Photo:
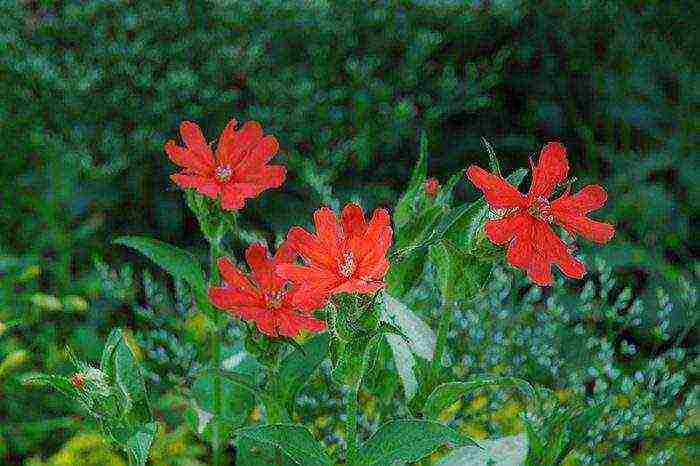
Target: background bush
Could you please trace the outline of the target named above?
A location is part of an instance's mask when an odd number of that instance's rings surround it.
[[[154,292],[120,264],[130,260],[142,269],[142,260],[109,242],[121,234],[155,235],[177,245],[204,249],[195,222],[168,177],[175,169],[164,154],[163,145],[184,118],[198,122],[214,140],[230,118],[258,120],[281,141],[281,160],[291,168],[286,186],[247,204],[242,223],[254,234],[272,241],[322,203],[337,205],[353,198],[368,206],[391,205],[402,191],[417,155],[418,130],[425,129],[430,137],[430,173],[443,181],[471,163],[486,163],[480,136],[493,143],[507,171],[521,165],[548,140],[560,140],[567,146],[579,183],[595,181],[607,187],[611,200],[601,216],[616,223],[619,230],[612,244],[594,251],[616,277],[613,293],[629,287],[629,300],[656,301],[658,285],[665,287],[672,303],[697,285],[700,158],[695,153],[700,125],[697,62],[698,37],[691,22],[700,13],[697,2],[535,1],[292,1],[272,0],[192,2],[168,1],[0,1],[0,184],[0,415],[0,457],[14,465],[35,454],[47,458],[78,431],[81,424],[64,401],[50,392],[22,388],[19,377],[29,370],[68,371],[64,345],[94,361],[110,326],[124,325],[146,334],[149,325],[182,337],[173,350],[137,337],[157,373],[186,378],[197,333],[197,320],[185,315],[158,326],[142,316]],[[677,347],[697,365],[697,307],[678,304],[661,316],[658,306],[647,306],[639,331],[597,323],[591,331],[618,347],[623,341],[651,351],[640,354],[642,368]],[[585,380],[560,381],[553,375],[538,381],[556,389],[580,390]],[[678,404],[697,382],[697,371],[679,385]],[[577,300],[585,284],[570,283],[564,300]],[[458,184],[458,201],[477,195],[467,182]],[[504,349],[519,341],[514,333],[501,332]],[[551,357],[554,364],[564,364],[574,355],[563,352]],[[577,329],[573,321],[551,323],[563,332]],[[180,312],[176,298],[157,305]],[[162,379],[152,390],[168,392],[171,386]],[[515,356],[500,361],[519,371]],[[157,359],[172,350],[179,358]]]

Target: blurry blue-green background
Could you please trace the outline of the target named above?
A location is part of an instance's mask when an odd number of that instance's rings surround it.
[[[202,252],[204,246],[195,221],[168,176],[176,170],[162,150],[183,119],[196,121],[212,141],[230,119],[258,121],[281,142],[279,161],[290,167],[287,184],[248,203],[241,220],[248,229],[273,241],[292,224],[305,222],[317,206],[356,199],[369,208],[393,204],[405,186],[416,158],[419,130],[427,131],[430,151],[429,173],[442,181],[472,163],[488,164],[481,137],[493,144],[505,171],[525,166],[546,142],[559,139],[567,147],[577,188],[594,181],[609,190],[609,204],[595,216],[617,225],[617,235],[607,247],[582,249],[609,262],[621,283],[641,294],[660,284],[672,288],[679,277],[691,277],[697,268],[700,162],[697,152],[700,100],[697,63],[699,2],[689,1],[481,1],[419,0],[363,2],[346,0],[156,1],[57,1],[1,0],[0,5],[0,361],[0,460],[19,465],[27,456],[53,454],[80,427],[64,400],[54,394],[21,386],[18,375],[29,370],[67,370],[64,345],[93,361],[110,326],[135,326],[133,312],[108,300],[94,263],[146,265],[140,258],[110,243],[117,235],[143,234]],[[457,185],[457,201],[473,200],[477,192],[465,181]]]

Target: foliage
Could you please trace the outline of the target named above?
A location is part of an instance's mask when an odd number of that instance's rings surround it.
[[[697,2],[509,2],[393,1],[375,2],[258,0],[247,2],[6,1],[0,2],[0,142],[2,149],[0,224],[0,414],[0,462],[18,464],[30,457],[83,448],[69,440],[86,427],[66,399],[20,385],[27,372],[66,374],[72,369],[66,344],[87,361],[97,362],[111,326],[133,327],[132,347],[142,365],[152,399],[177,396],[194,381],[212,323],[198,312],[189,284],[121,264],[137,257],[110,243],[118,235],[147,234],[195,251],[196,261],[206,256],[194,217],[169,185],[163,147],[182,117],[219,129],[231,117],[259,120],[279,138],[291,175],[285,188],[254,202],[239,219],[245,236],[228,238],[231,249],[254,238],[272,242],[322,202],[335,206],[351,198],[369,205],[395,204],[410,182],[420,130],[427,132],[424,173],[455,183],[454,195],[438,201],[462,203],[473,195],[456,173],[481,156],[479,138],[487,136],[501,157],[502,172],[509,174],[544,140],[564,140],[582,181],[597,180],[610,191],[611,206],[605,213],[619,227],[616,243],[596,253],[606,264],[583,288],[558,286],[542,295],[508,272],[494,272],[483,297],[452,310],[459,324],[447,336],[449,370],[455,378],[517,376],[552,388],[569,408],[593,402],[607,406],[602,422],[569,457],[569,462],[613,464],[618,458],[683,464],[697,438],[697,303],[690,298],[697,286],[697,248],[693,235],[698,213],[698,158],[693,156],[698,118],[696,58],[683,19],[697,16]],[[379,412],[407,416],[405,380],[419,380],[430,360],[412,354],[399,334],[380,342],[367,388],[360,392],[360,436],[367,437],[378,429]],[[480,438],[515,434],[525,428],[515,415],[524,408],[498,389],[457,401],[455,428]],[[416,287],[392,291],[437,333],[442,303],[424,283],[456,265],[433,263],[450,244],[442,242],[405,265]],[[344,390],[318,395],[320,383],[330,384],[330,367],[325,362],[299,397],[286,403],[293,416],[319,427],[331,448],[344,442],[334,423]],[[224,362],[262,378],[259,367],[242,355],[241,330],[230,324],[224,331]],[[176,411],[155,407],[168,436],[182,431],[187,403]],[[395,376],[395,348],[408,348],[412,365],[401,383]],[[206,463],[203,444],[189,438],[177,455]],[[482,404],[489,414],[468,414],[462,407]],[[427,225],[440,207],[421,218]],[[250,419],[267,415],[253,409]],[[165,465],[175,454],[160,456]]]

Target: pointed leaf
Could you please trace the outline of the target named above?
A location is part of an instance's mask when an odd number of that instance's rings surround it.
[[[205,292],[206,287],[204,274],[198,261],[191,253],[161,241],[145,237],[127,236],[123,236],[113,241],[117,244],[119,244],[129,247],[138,251],[150,259],[159,266],[175,277],[183,280],[189,284],[196,292]]]
[[[356,464],[364,466],[380,466],[391,465],[395,462],[415,462],[429,455],[443,445],[462,446],[469,444],[477,445],[473,440],[461,435],[456,431],[449,427],[433,421],[412,420],[398,420],[392,421],[380,427],[378,431],[362,446],[360,456]]]
[[[283,424],[274,424],[241,429],[234,432],[235,437],[239,439],[246,439],[258,445],[262,448],[277,448],[286,456],[297,464],[303,466],[327,466],[332,464],[322,444],[316,440],[308,429],[302,426]]]
[[[294,399],[298,393],[305,385],[317,368],[325,358],[328,350],[329,342],[329,336],[326,332],[317,336],[302,347],[305,354],[300,350],[295,350],[284,358],[281,362],[276,382],[280,398],[283,403]]]
[[[423,188],[423,185],[427,177],[427,137],[423,130],[420,137],[420,142],[419,159],[414,169],[406,191],[397,204],[395,208],[393,218],[397,228],[400,228],[408,222],[412,215],[412,209]]]
[[[488,378],[480,379],[464,382],[451,382],[440,385],[430,394],[422,410],[425,415],[428,419],[437,419],[440,413],[462,397],[478,389],[491,386],[498,386],[513,387],[519,390],[530,399],[534,398],[534,390],[528,382],[520,379],[507,377],[508,378]]]
[[[141,466],[145,466],[148,460],[149,454],[157,429],[157,425],[154,421],[145,425],[127,441],[127,453],[133,458],[134,464]]]

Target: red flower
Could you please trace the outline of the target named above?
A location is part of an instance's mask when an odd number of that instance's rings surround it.
[[[597,243],[605,243],[613,237],[615,229],[612,225],[591,220],[587,214],[602,207],[607,199],[607,192],[599,185],[589,185],[574,195],[570,194],[568,188],[563,195],[550,203],[548,199],[557,185],[566,180],[569,167],[564,146],[558,143],[549,143],[543,148],[537,165],[533,167],[533,179],[531,187],[527,195],[522,194],[505,180],[476,166],[469,166],[467,177],[483,192],[487,202],[494,209],[507,209],[502,219],[486,221],[485,230],[486,236],[495,244],[509,243],[507,258],[509,263],[525,271],[534,282],[540,285],[548,285],[552,283],[551,265],[555,263],[565,275],[572,278],[582,278],[586,272],[584,264],[573,257],[569,249],[552,229],[551,224],[558,224],[575,237],[579,235]]]
[[[288,233],[287,244],[305,260],[307,265],[283,264],[277,266],[278,273],[298,285],[296,300],[299,306],[305,309],[321,308],[327,301],[329,296],[336,293],[372,293],[386,286],[383,280],[389,266],[386,254],[392,242],[392,232],[389,213],[384,209],[376,209],[369,223],[366,223],[363,210],[358,204],[346,204],[342,212],[340,222],[332,210],[324,207],[314,213],[316,235],[311,234],[299,227],[293,227]]]
[[[171,175],[171,179],[182,188],[193,188],[202,194],[213,199],[221,198],[221,207],[226,210],[237,210],[243,207],[246,199],[255,197],[267,189],[280,187],[285,180],[286,168],[280,165],[266,165],[278,151],[279,145],[274,136],[264,136],[260,124],[254,121],[247,122],[236,132],[237,121],[233,118],[224,130],[219,140],[215,156],[205,139],[199,127],[194,123],[185,120],[180,126],[180,133],[186,147],[181,147],[171,140],[166,143],[165,150],[172,161],[184,169],[181,173]]]
[[[435,178],[429,178],[425,183],[425,191],[428,197],[433,198],[435,198],[437,194],[440,187],[440,185],[437,179]]]
[[[275,273],[275,268],[278,264],[292,261],[295,255],[285,244],[281,246],[273,258],[270,257],[266,247],[260,244],[252,244],[246,251],[246,260],[252,271],[249,275],[244,274],[227,258],[218,259],[218,267],[226,285],[222,287],[210,287],[209,298],[215,306],[245,320],[254,321],[259,331],[271,337],[283,336],[292,337],[297,336],[301,330],[320,332],[326,328],[325,321],[314,318],[308,313],[300,313],[292,303],[292,295],[288,281]]]

